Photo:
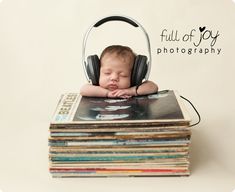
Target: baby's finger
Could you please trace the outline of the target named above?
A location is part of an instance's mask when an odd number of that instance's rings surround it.
[[[123,95],[123,91],[121,90],[119,90],[115,92],[116,97],[117,96],[119,96]]]
[[[131,97],[130,95],[123,95],[119,97],[127,99]]]

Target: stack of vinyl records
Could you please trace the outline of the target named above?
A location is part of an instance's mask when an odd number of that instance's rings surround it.
[[[52,121],[50,125],[49,150],[50,172],[53,177],[105,177],[128,176],[188,176],[190,172],[189,152],[191,132],[189,127],[190,119],[186,111],[178,94],[174,91],[170,90],[151,95],[134,97],[129,99],[116,99],[104,98],[82,97],[76,93],[70,93],[62,95],[57,107]]]

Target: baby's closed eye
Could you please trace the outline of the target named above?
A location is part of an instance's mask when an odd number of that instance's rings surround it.
[[[119,75],[122,77],[129,77],[129,74],[125,73],[120,73]]]

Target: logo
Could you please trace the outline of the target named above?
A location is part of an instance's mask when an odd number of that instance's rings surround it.
[[[223,48],[217,47],[217,42],[221,36],[219,31],[217,30],[212,31],[214,30],[209,29],[205,26],[201,26],[195,29],[190,29],[187,33],[183,33],[177,30],[172,30],[164,29],[162,30],[160,35],[160,39],[164,46],[162,47],[158,47],[157,49],[157,53],[158,55],[167,54],[187,54],[185,55],[200,54],[207,55],[209,54],[220,55]]]

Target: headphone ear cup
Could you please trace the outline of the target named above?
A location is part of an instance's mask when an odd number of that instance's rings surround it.
[[[97,55],[90,55],[92,56],[88,56],[87,60],[87,64],[86,68],[88,76],[91,81],[93,85],[99,85],[100,68],[100,61]]]
[[[131,86],[136,86],[140,85],[145,77],[145,74],[146,76],[148,66],[147,65],[147,57],[143,55],[137,55],[135,59],[134,65],[133,65],[131,81]]]

